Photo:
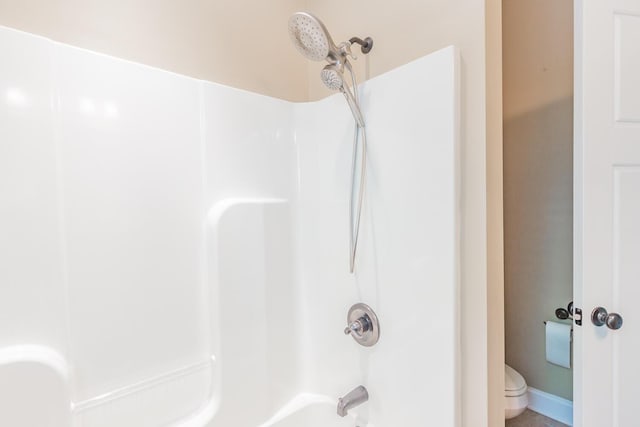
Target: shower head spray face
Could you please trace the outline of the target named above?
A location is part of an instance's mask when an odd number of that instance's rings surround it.
[[[331,52],[336,50],[335,45],[330,36],[326,28],[319,19],[308,13],[303,12],[299,12],[292,15],[289,20],[289,34],[291,39],[299,52],[307,58],[314,61],[322,61],[329,58]]]
[[[342,90],[344,86],[344,78],[342,72],[337,65],[326,65],[321,72],[321,79],[327,88],[334,91]]]

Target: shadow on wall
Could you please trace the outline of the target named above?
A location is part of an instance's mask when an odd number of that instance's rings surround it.
[[[569,97],[504,121],[504,196],[505,272],[505,312],[506,362],[522,374],[530,386],[567,399],[572,399],[572,371],[546,362],[545,357],[545,329],[542,321],[555,319],[554,310],[558,307],[565,307],[572,298],[572,261],[573,99]]]

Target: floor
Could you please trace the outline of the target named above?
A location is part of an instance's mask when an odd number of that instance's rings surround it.
[[[506,427],[568,427],[567,425],[546,417],[542,415],[527,409],[524,413],[517,417],[506,421]]]

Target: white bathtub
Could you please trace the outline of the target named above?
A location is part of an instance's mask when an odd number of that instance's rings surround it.
[[[350,414],[345,417],[341,417],[337,415],[337,404],[336,399],[332,399],[326,396],[311,394],[300,394],[293,399],[288,403],[269,420],[258,427],[374,427],[359,418],[355,409]]]

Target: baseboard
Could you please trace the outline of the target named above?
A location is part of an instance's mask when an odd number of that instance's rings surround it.
[[[571,401],[543,391],[536,389],[532,387],[528,387],[528,397],[529,403],[528,408],[533,411],[541,414],[547,417],[571,426],[573,426],[573,402]]]

